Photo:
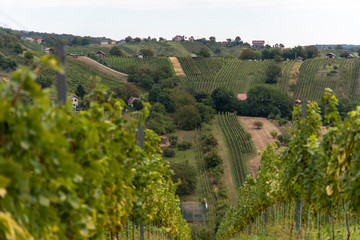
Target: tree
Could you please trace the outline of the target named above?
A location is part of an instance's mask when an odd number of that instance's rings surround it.
[[[109,52],[110,55],[115,56],[125,56],[125,54],[124,54],[119,46],[115,46],[111,48]]]
[[[172,163],[171,162],[170,167],[174,172],[174,176],[173,174],[172,179],[176,183],[179,179],[181,182],[176,191],[176,194],[180,195],[189,194],[193,193],[195,191],[197,183],[197,172],[195,167],[187,162],[183,162],[181,163]]]
[[[266,67],[265,72],[266,79],[265,82],[268,83],[277,83],[277,82],[279,78],[282,74],[282,70],[280,66],[276,63],[273,61]]]
[[[146,48],[148,49],[141,49],[140,52],[144,57],[153,57],[154,55],[154,53],[152,49]]]
[[[266,117],[271,113],[275,115],[280,114],[284,118],[290,117],[292,108],[292,102],[291,98],[287,94],[287,93],[273,87],[264,85],[258,85],[248,90],[248,96],[246,100],[247,106],[249,110],[249,115],[253,116],[262,117]]]
[[[125,38],[125,42],[129,43],[130,42],[132,41],[132,37],[130,36],[129,36]]]
[[[239,59],[245,60],[249,60],[257,58],[256,57],[256,52],[251,50],[252,49],[247,48],[243,48],[240,54]]]
[[[83,98],[84,97],[86,93],[82,85],[83,84],[79,84],[76,89],[75,94],[77,96],[81,98],[82,100]]]
[[[256,128],[257,129],[261,129],[263,126],[263,122],[260,121],[256,121],[253,123]]]
[[[232,112],[234,109],[234,103],[235,99],[234,95],[231,91],[221,87],[216,89],[212,92],[211,96],[214,102],[216,111],[219,112]]]
[[[134,108],[138,111],[142,109],[143,108],[143,104],[140,100],[136,99],[133,101],[133,104]]]
[[[85,37],[81,38],[81,45],[89,45],[90,43],[90,37]]]
[[[344,49],[342,45],[338,44],[339,45],[335,45],[334,48],[335,49],[341,50]]]
[[[235,41],[238,45],[239,44],[241,43],[241,39],[238,35],[235,39]]]
[[[206,168],[214,168],[221,164],[222,164],[222,159],[221,157],[216,150],[212,150],[204,155],[205,164]]]
[[[312,58],[320,56],[320,53],[317,47],[313,45],[309,46],[306,46],[305,48],[305,52],[306,58]]]
[[[204,47],[200,48],[200,49],[198,53],[198,56],[207,58],[211,56],[210,50],[207,48]]]
[[[209,37],[210,42],[215,43],[216,42],[216,38],[214,36],[210,36],[212,37]]]
[[[24,55],[24,57],[26,61],[26,62],[28,65],[32,63],[33,61],[34,56],[32,52],[28,51],[26,51]]]
[[[188,130],[192,130],[199,126],[201,122],[201,116],[199,112],[195,106],[190,105],[186,105],[177,109],[174,115],[174,119],[176,123],[181,129]]]

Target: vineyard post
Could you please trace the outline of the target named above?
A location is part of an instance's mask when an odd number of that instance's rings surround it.
[[[295,213],[296,217],[296,226],[297,234],[299,234],[301,230],[301,224],[302,206],[302,202],[300,198],[299,197],[296,201],[296,209]],[[307,100],[304,100],[302,106],[302,119],[304,119],[306,118],[307,106]]]
[[[63,104],[67,103],[66,102],[66,90],[67,92],[66,85],[66,75],[64,74],[58,73],[56,74],[57,78],[57,97],[58,103]],[[64,67],[65,67],[65,54],[64,47],[63,43],[59,42],[56,45],[56,54],[59,60]]]
[[[140,121],[138,125],[139,137],[139,145],[142,150],[144,150],[144,127],[141,123]],[[143,224],[140,224],[140,240],[144,240],[144,228]]]

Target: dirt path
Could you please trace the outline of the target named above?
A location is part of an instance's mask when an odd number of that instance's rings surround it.
[[[170,60],[172,64],[174,69],[177,76],[186,76],[185,72],[183,70],[179,61],[176,57],[169,57]]]
[[[218,147],[219,153],[221,156],[223,160],[223,166],[224,172],[223,177],[224,183],[227,189],[229,197],[229,201],[232,206],[235,206],[237,199],[237,192],[235,189],[233,182],[231,170],[230,155],[230,153],[226,145],[226,141],[225,137],[222,132],[219,125],[218,125],[216,120],[214,120],[213,125],[213,129],[215,138],[217,139],[219,144]]]
[[[250,170],[255,178],[258,169],[260,166],[261,154],[264,148],[265,148],[271,143],[275,142],[276,140],[271,137],[270,132],[274,130],[279,134],[280,136],[281,132],[273,123],[268,120],[264,118],[252,117],[239,117],[242,123],[246,129],[251,135],[257,150],[258,155],[255,157],[249,160],[249,164]],[[263,127],[260,129],[256,129],[254,126],[254,122],[257,122],[255,121],[259,121],[263,122]]]
[[[127,80],[127,74],[116,71],[106,66],[105,66],[90,58],[81,56],[82,57],[74,58],[74,59],[94,68],[106,74],[116,78],[120,78],[122,81],[126,82]]]

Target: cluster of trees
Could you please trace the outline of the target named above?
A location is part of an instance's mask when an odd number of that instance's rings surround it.
[[[4,70],[15,70],[17,66],[17,65],[16,61],[10,58],[4,56],[0,54],[0,68]]]
[[[171,163],[170,165],[170,169],[174,170],[174,174],[172,177],[173,182],[178,182],[180,179],[181,183],[177,188],[176,193],[176,194],[180,195],[191,194],[195,191],[198,179],[197,178],[197,171],[195,167],[187,162],[182,162],[180,163]]]
[[[312,46],[307,46],[304,48],[300,46],[292,48],[270,48],[272,49],[264,48],[261,52],[259,51],[253,50],[249,48],[243,48],[239,56],[239,58],[244,60],[267,59],[294,59],[297,57],[302,57],[303,59],[312,58],[320,56],[320,52],[316,46],[310,45]]]
[[[0,29],[0,48],[4,48],[16,54],[21,54],[23,53],[23,49],[18,39],[15,35],[9,34],[5,31],[2,31],[2,29]]]

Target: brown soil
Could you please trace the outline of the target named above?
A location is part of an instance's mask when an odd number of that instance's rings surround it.
[[[249,160],[249,167],[252,174],[255,178],[258,169],[260,166],[261,154],[264,148],[265,149],[268,145],[268,144],[272,143],[276,141],[270,134],[270,132],[274,130],[280,135],[281,133],[277,126],[276,126],[271,122],[268,119],[255,117],[240,117],[241,121],[246,129],[251,135],[257,150],[257,156]],[[257,129],[254,125],[255,121],[259,121],[263,122],[263,126],[261,129]]]
[[[185,72],[183,70],[179,61],[176,57],[169,57],[170,60],[172,64],[174,69],[177,76],[186,76]]]
[[[94,68],[103,73],[119,79],[125,82],[127,81],[127,77],[128,75],[114,70],[101,64],[90,58],[81,56],[82,57],[74,58],[75,59],[89,66]]]

